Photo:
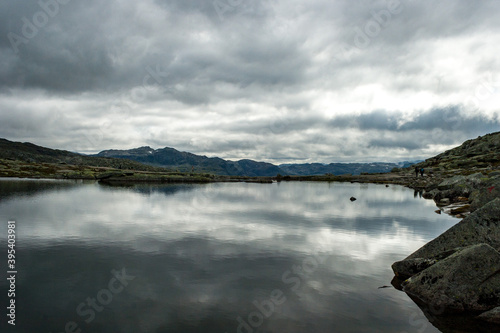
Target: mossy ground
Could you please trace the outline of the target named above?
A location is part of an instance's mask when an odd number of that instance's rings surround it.
[[[171,183],[176,182],[197,183],[220,182],[240,182],[245,181],[250,182],[267,183],[272,181],[272,177],[249,177],[227,176],[218,176],[207,173],[194,173],[174,171],[167,169],[163,169],[164,171],[127,170],[108,167],[98,167],[82,165],[74,165],[63,163],[32,163],[23,161],[7,159],[0,159],[0,177],[34,178],[63,179],[74,179],[97,180],[109,183]]]

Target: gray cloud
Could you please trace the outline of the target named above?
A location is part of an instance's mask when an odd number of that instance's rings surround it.
[[[467,115],[462,106],[450,106],[442,108],[437,108],[417,113],[412,119],[405,119],[407,118],[404,112],[398,111],[377,110],[367,113],[359,115],[351,115],[335,117],[329,122],[329,126],[336,128],[356,128],[362,130],[372,130],[395,131],[402,132],[414,130],[425,130],[430,131],[436,129],[440,129],[446,131],[457,131],[464,132],[472,136],[482,133],[495,131],[500,128],[499,113],[495,112],[492,117],[484,114],[477,114]]]
[[[382,160],[430,156],[464,140],[499,129],[500,63],[497,58],[496,46],[500,40],[500,24],[495,15],[500,6],[496,1],[473,2],[462,0],[451,2],[312,0],[218,1],[186,0],[106,1],[72,1],[44,10],[37,0],[0,2],[0,137],[16,140],[27,140],[53,147],[90,152],[111,148],[130,148],[143,145],[170,146],[198,153],[234,159],[247,158],[287,162],[291,161],[332,162],[339,160]],[[56,0],[42,0],[44,4],[56,5]]]

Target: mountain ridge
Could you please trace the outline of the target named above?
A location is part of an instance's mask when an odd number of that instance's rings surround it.
[[[321,175],[329,174],[336,175],[349,174],[358,175],[364,173],[386,173],[397,167],[405,167],[420,161],[413,162],[389,163],[380,162],[364,163],[337,163],[323,164],[317,163],[295,164],[284,164],[278,165],[246,159],[235,161],[227,160],[217,157],[209,157],[186,152],[182,152],[174,148],[167,147],[156,149],[146,146],[125,150],[112,149],[102,151],[92,156],[103,157],[109,157],[123,159],[129,159],[152,166],[160,167],[164,167],[186,172],[194,171],[199,172],[212,172],[219,175],[262,177],[272,177],[278,175],[294,175],[298,176]]]
[[[93,156],[100,157],[107,157],[132,160],[152,166],[169,168],[187,172],[192,171],[206,173],[214,173],[220,175],[243,176],[248,176],[252,177],[259,176],[274,176],[283,171],[278,167],[269,163],[250,160],[246,159],[238,161],[231,161],[216,157],[212,157],[202,156],[187,152],[181,152],[174,148],[168,147],[157,149],[153,149],[147,146],[125,150],[104,150]]]
[[[148,146],[125,150],[109,150],[101,152],[99,156],[90,156],[68,151],[48,148],[29,143],[14,142],[0,138],[0,176],[4,177],[102,179],[104,173],[114,172],[121,175],[138,174],[129,182],[140,181],[182,181],[186,182],[195,181],[260,181],[249,177],[263,177],[268,181],[281,179],[288,180],[367,182],[399,184],[416,189],[429,189],[448,177],[480,172],[487,173],[500,167],[500,132],[495,132],[473,139],[465,141],[462,145],[444,152],[410,167],[414,162],[403,162],[395,164],[393,169],[389,171],[390,163],[337,163],[283,164],[279,166],[264,162],[258,162],[251,160],[229,161],[216,157],[201,156],[167,147],[156,150]],[[430,177],[415,177],[414,167],[418,170],[423,167]],[[203,171],[198,163],[201,159],[205,163]],[[381,171],[366,168],[381,167],[386,169]],[[163,164],[169,164],[172,168],[158,167]],[[122,158],[111,158],[118,154]],[[182,168],[187,171],[178,171]]]

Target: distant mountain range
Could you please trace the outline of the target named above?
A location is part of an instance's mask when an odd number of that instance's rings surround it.
[[[136,149],[124,150],[105,150],[94,156],[101,157],[106,157],[133,160],[142,163],[153,166],[177,169],[180,171],[190,171],[212,173],[220,175],[245,176],[274,176],[283,171],[278,167],[270,163],[258,162],[251,160],[241,160],[236,162],[230,161],[215,157],[211,158],[186,152],[181,152],[173,148],[153,149],[149,147],[141,147]]]
[[[143,147],[127,150],[105,150],[95,155],[90,156],[67,151],[47,148],[30,143],[13,142],[5,139],[0,139],[0,159],[6,159],[37,163],[51,163],[94,166],[146,171],[157,171],[165,168],[182,172],[209,173],[219,175],[253,177],[273,177],[279,174],[283,176],[288,175],[304,176],[309,175],[322,175],[326,174],[339,175],[347,174],[358,175],[362,173],[381,173],[390,172],[394,167],[403,168],[421,161],[394,163],[372,163],[288,164],[277,165],[245,159],[237,161],[226,160],[216,157],[207,157],[185,152],[181,152],[173,148],[152,149],[151,147]]]
[[[214,173],[220,175],[243,176],[276,176],[277,174],[286,175],[299,175],[297,176],[331,174],[336,175],[349,174],[358,175],[362,173],[381,173],[390,172],[393,168],[400,167],[406,167],[420,161],[395,163],[341,163],[321,164],[317,163],[311,164],[287,164],[277,165],[245,159],[237,161],[226,160],[216,157],[211,158],[186,152],[181,152],[173,148],[154,149],[150,147],[142,147],[128,150],[105,150],[94,156],[131,160],[153,166],[177,169],[180,171],[190,171]]]
[[[410,162],[406,161],[399,163],[385,163],[381,162],[371,163],[341,163],[321,164],[317,163],[309,164],[283,164],[279,166],[286,174],[293,175],[322,175],[326,174],[341,175],[346,174],[359,175],[363,173],[385,173],[389,172],[395,168],[404,168],[419,162],[419,161]]]

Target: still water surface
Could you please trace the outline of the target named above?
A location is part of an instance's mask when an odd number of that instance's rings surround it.
[[[256,332],[440,332],[426,320],[421,311],[405,294],[389,286],[393,275],[389,265],[403,258],[456,223],[458,219],[434,213],[434,203],[415,196],[413,191],[399,186],[334,183],[227,184],[108,187],[94,183],[59,181],[4,180],[0,181],[1,248],[6,249],[7,220],[15,220],[17,224],[17,324],[14,330],[2,321],[1,332],[134,332],[205,332],[209,333]],[[0,304],[5,310],[7,289],[6,280],[0,281]],[[350,202],[351,195],[359,200]]]

